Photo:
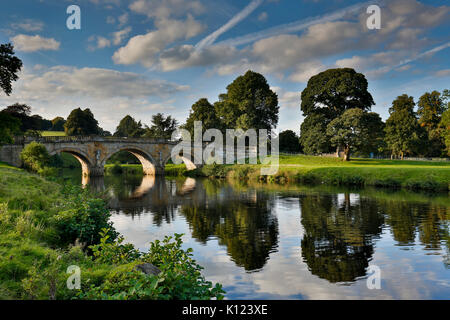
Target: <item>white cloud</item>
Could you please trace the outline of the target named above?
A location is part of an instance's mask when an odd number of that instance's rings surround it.
[[[182,16],[187,13],[191,13],[196,15],[204,12],[204,8],[200,1],[182,0],[135,0],[129,6],[130,10],[136,13],[142,14],[147,16],[151,18],[163,19],[167,19],[172,16]]]
[[[450,76],[450,69],[442,69],[444,70],[437,71],[435,74],[436,77],[445,77]]]
[[[261,21],[262,22],[267,20],[268,19],[268,15],[267,12],[262,12],[258,17],[258,21]]]
[[[26,19],[21,22],[12,23],[11,26],[14,29],[20,29],[25,31],[30,32],[42,31],[44,27],[44,23],[43,22],[31,19]]]
[[[33,52],[43,50],[58,50],[60,46],[60,42],[59,42],[52,38],[45,38],[38,35],[32,36],[20,34],[10,39],[13,43],[15,48],[19,51],[29,52]]]
[[[129,14],[127,13],[125,13],[121,15],[118,18],[119,23],[118,27],[120,28],[121,27],[127,23],[129,19]]]
[[[144,35],[138,35],[131,38],[128,42],[126,46],[120,48],[114,53],[113,58],[114,62],[118,64],[134,64],[139,63],[147,67],[153,66],[157,61],[157,56],[170,44],[178,40],[186,40],[195,36],[204,30],[204,26],[193,18],[190,14],[186,20],[179,20],[167,19],[155,21],[156,30],[149,32]]]
[[[319,61],[313,60],[307,62],[299,64],[291,74],[289,77],[289,79],[295,82],[305,83],[313,76],[327,69],[327,66],[326,66]]]
[[[132,30],[131,26],[113,33],[113,41],[114,45],[118,45],[122,43],[123,41],[128,35],[131,31]]]
[[[278,97],[278,101],[281,108],[298,108],[300,105],[301,100],[301,96],[300,91],[286,91],[282,88],[278,87],[271,87],[271,90],[277,93]]]

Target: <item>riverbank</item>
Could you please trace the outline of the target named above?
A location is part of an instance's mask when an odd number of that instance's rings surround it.
[[[132,245],[123,243],[123,239],[114,229],[109,221],[110,213],[102,196],[77,186],[61,185],[25,171],[0,163],[0,299],[196,299],[222,298],[221,286],[214,287],[201,276],[200,268],[192,258],[192,253],[181,249],[182,242],[180,236],[151,244],[148,253],[139,252]],[[67,287],[67,281],[72,274],[67,274],[68,266],[76,266],[81,273],[80,290]],[[160,269],[159,275],[148,275],[136,270],[135,266],[150,263]],[[77,284],[75,275],[74,280],[73,284]]]
[[[199,169],[185,173],[190,176],[255,180],[263,182],[271,182],[284,183],[293,182],[313,184],[324,184],[338,186],[356,186],[361,187],[366,186],[396,188],[403,188],[413,190],[429,190],[450,191],[450,162],[385,160],[367,159],[357,159],[346,162],[341,159],[309,156],[300,156],[280,155],[279,168],[276,174],[271,176],[263,176],[259,173],[263,165],[206,165]]]

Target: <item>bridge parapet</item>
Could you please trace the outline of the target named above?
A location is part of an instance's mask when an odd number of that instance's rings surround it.
[[[165,139],[157,138],[138,138],[116,137],[89,136],[63,136],[41,137],[33,137],[15,136],[13,144],[17,145],[21,145],[30,143],[34,141],[41,143],[87,143],[91,142],[112,143],[140,143],[163,144],[172,144],[174,145],[178,143],[178,141],[173,141]]]

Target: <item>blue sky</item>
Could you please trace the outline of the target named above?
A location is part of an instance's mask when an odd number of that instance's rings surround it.
[[[59,116],[67,117],[71,110],[76,107],[91,108],[103,128],[113,131],[122,117],[128,114],[145,123],[150,123],[151,115],[160,112],[173,115],[181,124],[185,120],[193,103],[204,96],[214,103],[232,80],[249,69],[262,73],[279,96],[280,118],[278,129],[299,131],[302,115],[300,108],[300,94],[310,76],[331,67],[352,67],[365,74],[376,103],[373,109],[386,119],[391,102],[397,96],[404,93],[414,96],[416,100],[426,91],[450,88],[450,7],[446,0],[396,0],[367,2],[338,0],[255,0],[251,1],[185,0],[14,0],[3,6],[0,15],[0,43],[12,42],[24,64],[19,81],[15,83],[12,96],[0,95],[1,108],[16,102],[29,104],[34,112],[48,118]],[[81,30],[70,30],[66,27],[67,7],[74,4],[81,8]],[[367,30],[367,6],[377,4],[381,9],[381,30]]]

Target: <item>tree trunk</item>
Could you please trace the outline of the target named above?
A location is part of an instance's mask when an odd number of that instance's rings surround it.
[[[350,148],[349,146],[345,146],[344,149],[344,161],[350,161]]]
[[[402,150],[401,155],[401,160],[404,160],[404,153]]]

